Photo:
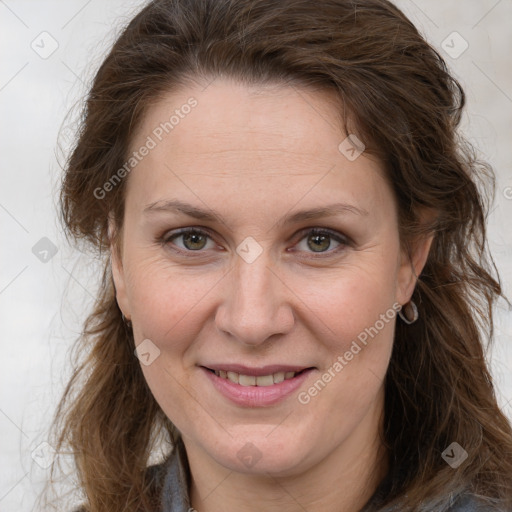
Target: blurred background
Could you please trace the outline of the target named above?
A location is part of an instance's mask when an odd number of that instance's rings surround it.
[[[49,472],[48,467],[53,457],[52,448],[47,443],[47,429],[55,408],[70,375],[70,349],[94,300],[98,270],[94,259],[69,246],[62,233],[56,209],[61,170],[59,164],[72,142],[81,101],[96,70],[118,33],[145,2],[129,0],[0,0],[0,162],[1,166],[0,211],[2,257],[0,271],[1,344],[0,373],[0,511],[28,512],[36,509],[36,499]],[[512,297],[512,69],[510,55],[512,48],[512,0],[400,0],[395,2],[440,52],[465,89],[468,101],[462,129],[483,158],[491,162],[497,175],[496,197],[488,222],[490,244],[507,296]],[[512,419],[512,313],[504,302],[497,307],[494,347],[488,355],[497,390],[498,400],[505,413]]]

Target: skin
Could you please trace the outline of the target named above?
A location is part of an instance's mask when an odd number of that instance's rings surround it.
[[[335,116],[335,102],[327,93],[279,85],[251,87],[219,78],[206,88],[198,85],[170,93],[151,107],[133,138],[132,150],[141,147],[155,128],[193,95],[199,104],[129,173],[126,194],[126,206],[119,253],[112,247],[113,273],[120,309],[132,321],[136,345],[149,338],[161,352],[149,366],[141,365],[150,389],[165,413],[182,433],[192,473],[191,505],[199,511],[355,511],[365,504],[387,472],[387,454],[380,440],[384,400],[383,384],[391,353],[396,318],[392,320],[307,404],[299,403],[296,392],[274,406],[251,408],[235,405],[219,394],[197,366],[209,362],[234,362],[257,368],[270,364],[297,364],[316,368],[299,390],[304,392],[348,350],[352,341],[394,305],[408,303],[427,257],[431,238],[415,244],[411,261],[400,251],[396,203],[379,162],[364,153],[351,162],[337,148],[346,137]],[[171,211],[143,212],[147,205],[174,198],[219,213],[225,222],[199,220]],[[276,220],[298,211],[337,202],[345,202],[367,213],[348,212],[281,226]],[[158,238],[184,227],[203,227],[209,236],[191,241],[179,236],[165,243]],[[264,251],[250,264],[235,251],[247,236],[253,237]],[[344,244],[328,237],[316,250],[307,228],[327,228],[351,240]],[[255,446],[261,458],[249,468],[236,454],[248,443]]]

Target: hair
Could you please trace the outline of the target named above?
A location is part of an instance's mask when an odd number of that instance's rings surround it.
[[[332,92],[340,101],[340,124],[364,142],[366,154],[379,158],[397,201],[400,243],[410,253],[416,239],[431,233],[434,237],[427,261],[412,296],[419,310],[419,320],[410,326],[397,321],[392,355],[385,381],[385,401],[382,439],[389,452],[393,483],[381,506],[397,505],[400,510],[441,510],[447,499],[469,493],[485,501],[493,509],[512,506],[512,431],[510,423],[500,410],[485,357],[493,336],[493,304],[503,295],[497,271],[487,245],[486,222],[496,183],[492,169],[457,131],[465,104],[465,94],[439,54],[399,9],[386,0],[155,0],[146,5],[125,27],[97,72],[86,100],[77,139],[64,167],[59,209],[68,236],[91,247],[105,264],[97,299],[73,348],[75,357],[72,377],[56,410],[52,425],[57,453],[72,453],[86,511],[150,511],[158,506],[154,482],[145,477],[149,458],[156,449],[174,444],[180,434],[153,398],[134,353],[134,339],[117,305],[109,255],[111,245],[117,248],[123,224],[126,177],[101,198],[96,193],[128,159],[132,137],[149,107],[165,94],[193,83],[226,76],[247,85],[272,84]],[[468,460],[453,470],[440,455],[454,441],[468,452]],[[115,234],[108,234],[108,216],[115,220]],[[425,221],[424,211],[436,212]]]

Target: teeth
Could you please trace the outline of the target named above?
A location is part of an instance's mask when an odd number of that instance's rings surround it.
[[[256,384],[256,377],[254,376],[248,376],[239,374],[239,384],[243,386],[255,386]]]
[[[274,384],[274,380],[271,374],[266,376],[259,376],[255,378],[255,385],[260,386],[269,386]]]
[[[245,386],[259,386],[263,387],[268,386],[282,382],[285,380],[293,378],[296,374],[296,372],[277,372],[273,374],[262,376],[251,376],[239,374],[235,372],[219,370],[215,370],[215,374],[219,377],[230,380],[232,382]]]
[[[274,374],[273,375],[273,379],[274,383],[279,383],[285,380],[285,372],[278,372]]]
[[[228,371],[227,374],[227,379],[231,381],[238,384],[239,382],[239,374],[237,373]]]

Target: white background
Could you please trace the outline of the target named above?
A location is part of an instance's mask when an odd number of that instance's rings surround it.
[[[139,1],[61,0],[0,0],[1,67],[0,72],[0,159],[1,166],[0,213],[2,258],[0,279],[1,335],[0,384],[0,511],[28,511],[33,509],[36,495],[47,472],[32,461],[31,452],[46,439],[46,429],[70,372],[68,353],[94,296],[97,271],[91,258],[69,247],[60,229],[56,207],[60,170],[56,157],[58,132],[62,127],[61,144],[67,149],[76,115],[65,122],[65,117],[87,90],[87,85],[122,25],[138,10]],[[464,120],[464,131],[483,157],[491,162],[497,173],[497,196],[488,224],[490,244],[507,296],[512,296],[512,70],[510,54],[512,50],[512,0],[435,0],[423,1],[401,0],[397,3],[442,54],[466,90],[469,105]],[[490,355],[499,403],[512,419],[512,313],[502,303],[498,311],[494,350]],[[32,248],[43,237],[49,238],[59,251],[46,264],[33,255]],[[58,44],[58,48],[47,58],[41,58],[31,44],[42,54]],[[455,59],[445,52],[461,52],[466,40],[469,47]],[[455,30],[464,39],[451,35]]]

